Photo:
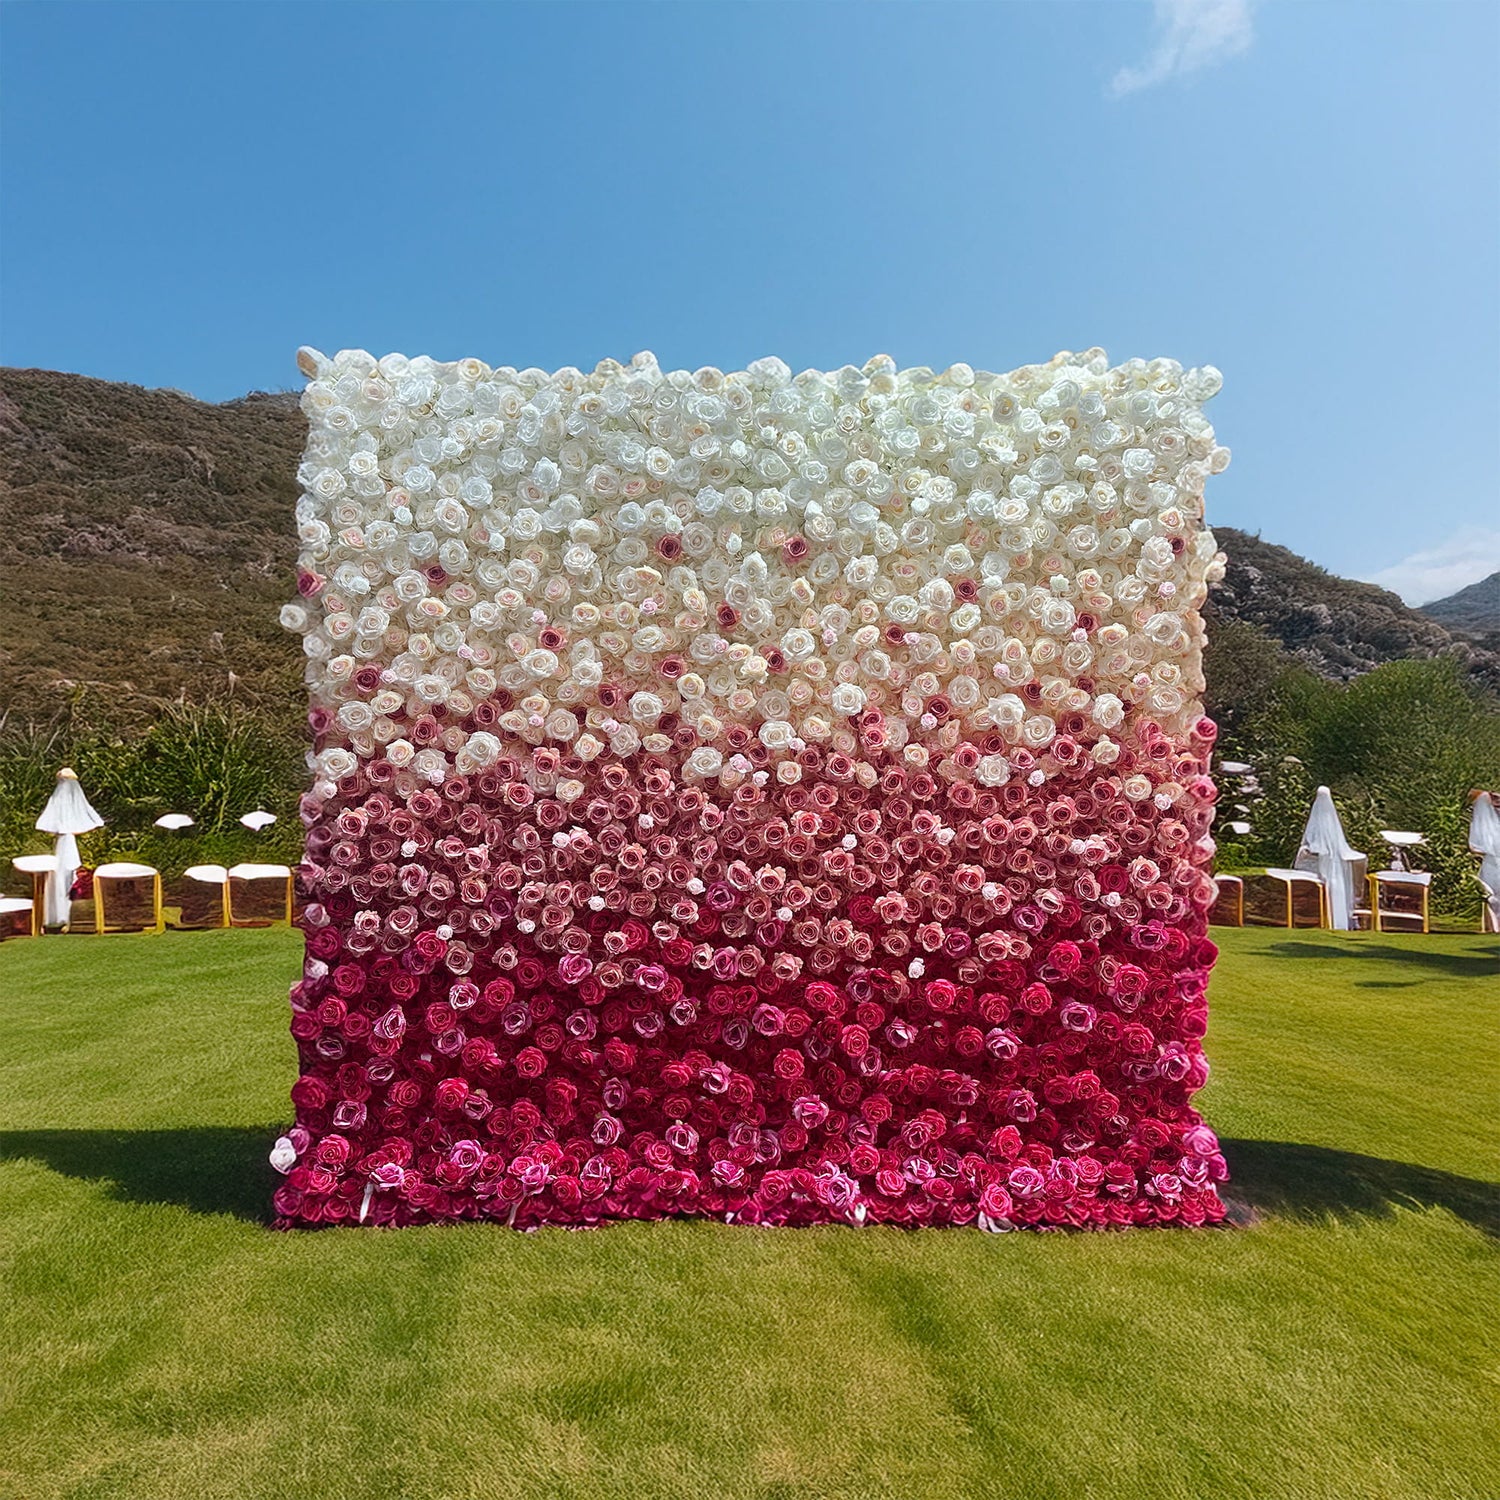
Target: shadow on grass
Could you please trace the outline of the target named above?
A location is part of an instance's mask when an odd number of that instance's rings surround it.
[[[1233,1139],[1220,1142],[1231,1173],[1225,1198],[1244,1202],[1263,1215],[1307,1220],[1327,1217],[1388,1216],[1396,1206],[1444,1208],[1490,1235],[1500,1237],[1500,1185],[1425,1168],[1312,1145]]]
[[[177,1204],[203,1214],[226,1214],[256,1222],[270,1222],[270,1198],[279,1180],[267,1157],[279,1131],[276,1127],[209,1126],[151,1130],[45,1130],[0,1132],[0,1161],[22,1159],[38,1161],[68,1177],[109,1182],[112,1196],[123,1202]]]
[[[1476,943],[1469,952],[1460,954],[1447,953],[1426,949],[1387,946],[1378,942],[1338,943],[1289,940],[1272,944],[1267,951],[1273,957],[1301,959],[1350,959],[1386,962],[1428,968],[1456,977],[1488,977],[1500,974],[1500,947]]]
[[[266,1159],[277,1128],[267,1127],[204,1127],[139,1131],[59,1130],[0,1132],[0,1160],[33,1159],[68,1177],[109,1183],[112,1197],[124,1202],[176,1204],[203,1214],[227,1214],[254,1222],[269,1222],[271,1196],[278,1179]],[[1390,1215],[1395,1206],[1444,1208],[1492,1236],[1500,1237],[1500,1186],[1426,1168],[1311,1145],[1253,1140],[1225,1140],[1222,1145],[1232,1176],[1226,1195],[1262,1215],[1308,1219]]]

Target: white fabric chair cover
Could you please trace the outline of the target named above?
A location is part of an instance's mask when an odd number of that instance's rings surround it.
[[[283,864],[248,862],[231,867],[228,871],[230,882],[231,921],[233,925],[263,925],[267,923],[292,920],[292,868]],[[270,893],[263,888],[265,884],[274,883],[278,897],[278,909],[273,917],[261,904],[258,910],[249,905],[253,898],[249,892],[235,888],[234,881],[246,885],[261,884],[260,898],[262,903]]]
[[[132,861],[115,861],[97,867],[94,873],[95,931],[101,933],[114,930],[134,930],[138,928],[160,931],[162,927],[161,883],[159,871],[154,866]],[[122,917],[118,914],[121,892],[114,893],[115,914],[111,917],[108,887],[112,882],[136,882],[145,880],[152,881],[149,894],[150,908],[150,923],[134,921],[128,916]]]
[[[35,919],[33,900],[29,898],[9,897],[0,897],[0,940],[17,935],[21,924],[19,920],[24,914],[26,918],[25,929],[28,934],[35,930],[33,926]]]
[[[228,925],[229,917],[228,897],[229,875],[225,866],[217,864],[199,864],[183,870],[182,880],[186,883],[178,887],[178,925],[190,929]]]
[[[46,854],[42,855],[23,855],[13,857],[11,863],[16,870],[26,874],[51,873],[57,869],[57,858],[55,854]]]
[[[73,773],[66,770],[59,774],[54,790],[35,826],[40,831],[57,834],[78,834],[103,826],[103,820],[89,803]]]
[[[1268,879],[1281,883],[1286,886],[1287,917],[1286,924],[1290,928],[1296,925],[1294,912],[1295,894],[1299,886],[1319,892],[1320,927],[1326,897],[1323,890],[1324,883],[1318,871],[1291,868],[1271,867],[1266,869],[1265,874]]]
[[[75,835],[103,826],[103,819],[89,803],[73,771],[65,767],[58,775],[54,789],[35,826],[40,831],[55,834],[56,867],[46,883],[44,921],[47,926],[62,926],[69,922],[71,911],[71,888],[81,861]]]
[[[56,834],[54,846],[56,866],[47,882],[45,900],[45,923],[50,926],[60,926],[68,923],[71,915],[71,891],[81,860],[76,837],[70,832]]]
[[[1318,788],[1294,865],[1298,870],[1316,873],[1322,881],[1326,894],[1329,925],[1334,930],[1354,930],[1357,887],[1363,885],[1367,865],[1366,856],[1349,845],[1329,789],[1325,786]]]
[[[1483,791],[1473,801],[1468,838],[1469,849],[1481,857],[1478,878],[1485,890],[1485,897],[1490,919],[1489,927],[1500,932],[1500,811],[1496,807],[1493,795]]]

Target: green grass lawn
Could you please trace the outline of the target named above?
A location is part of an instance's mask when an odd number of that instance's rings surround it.
[[[1187,1500],[1500,1496],[1496,1419],[1500,1230],[1496,941],[1472,936],[1406,938],[1249,931],[1224,932],[1209,1046],[1215,1074],[1200,1103],[1225,1145],[1252,1226],[1235,1230],[986,1236],[972,1230],[756,1230],[689,1222],[522,1235],[493,1226],[278,1234],[265,1228],[270,1149],[294,1070],[284,993],[298,963],[298,939],[273,931],[19,941],[0,947],[0,1495],[22,1497],[291,1497],[736,1496],[1182,1497]]]

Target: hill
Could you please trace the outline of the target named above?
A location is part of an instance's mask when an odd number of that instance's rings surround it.
[[[1500,570],[1444,598],[1422,606],[1421,613],[1437,622],[1451,632],[1483,637],[1500,636]]]
[[[257,393],[217,406],[184,395],[45,370],[4,369],[0,382],[0,709],[41,721],[83,694],[122,727],[147,720],[161,700],[231,694],[282,725],[301,719],[301,659],[276,622],[280,605],[293,593],[295,478],[305,430],[295,395]],[[1342,579],[1274,544],[1230,528],[1216,529],[1229,569],[1210,601],[1210,680],[1217,712],[1228,709],[1288,656],[1324,678],[1345,679],[1396,658],[1456,655],[1480,681],[1500,687],[1500,655],[1373,585]]]
[[[1226,576],[1213,592],[1207,612],[1211,634],[1216,623],[1231,622],[1257,627],[1280,645],[1283,653],[1321,677],[1345,681],[1390,660],[1454,656],[1489,687],[1500,687],[1500,653],[1459,636],[1439,621],[1406,605],[1397,595],[1376,585],[1340,577],[1278,545],[1230,527],[1215,527],[1215,534],[1227,558]]]
[[[4,625],[0,635],[0,705],[24,717],[47,718],[67,697],[84,691],[106,705],[119,722],[147,716],[155,700],[231,692],[256,706],[299,717],[300,664],[277,622],[277,611],[293,590],[295,477],[306,427],[294,396],[256,394],[218,406],[181,395],[47,370],[0,370],[0,587]]]

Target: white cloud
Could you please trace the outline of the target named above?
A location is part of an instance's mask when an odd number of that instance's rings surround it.
[[[1500,530],[1477,527],[1465,527],[1437,547],[1418,551],[1391,566],[1369,575],[1366,580],[1396,592],[1408,605],[1417,606],[1443,598],[1500,570]]]
[[[1121,68],[1110,82],[1109,93],[1117,98],[1186,75],[1249,51],[1253,39],[1250,0],[1154,0],[1156,44],[1140,66]]]

